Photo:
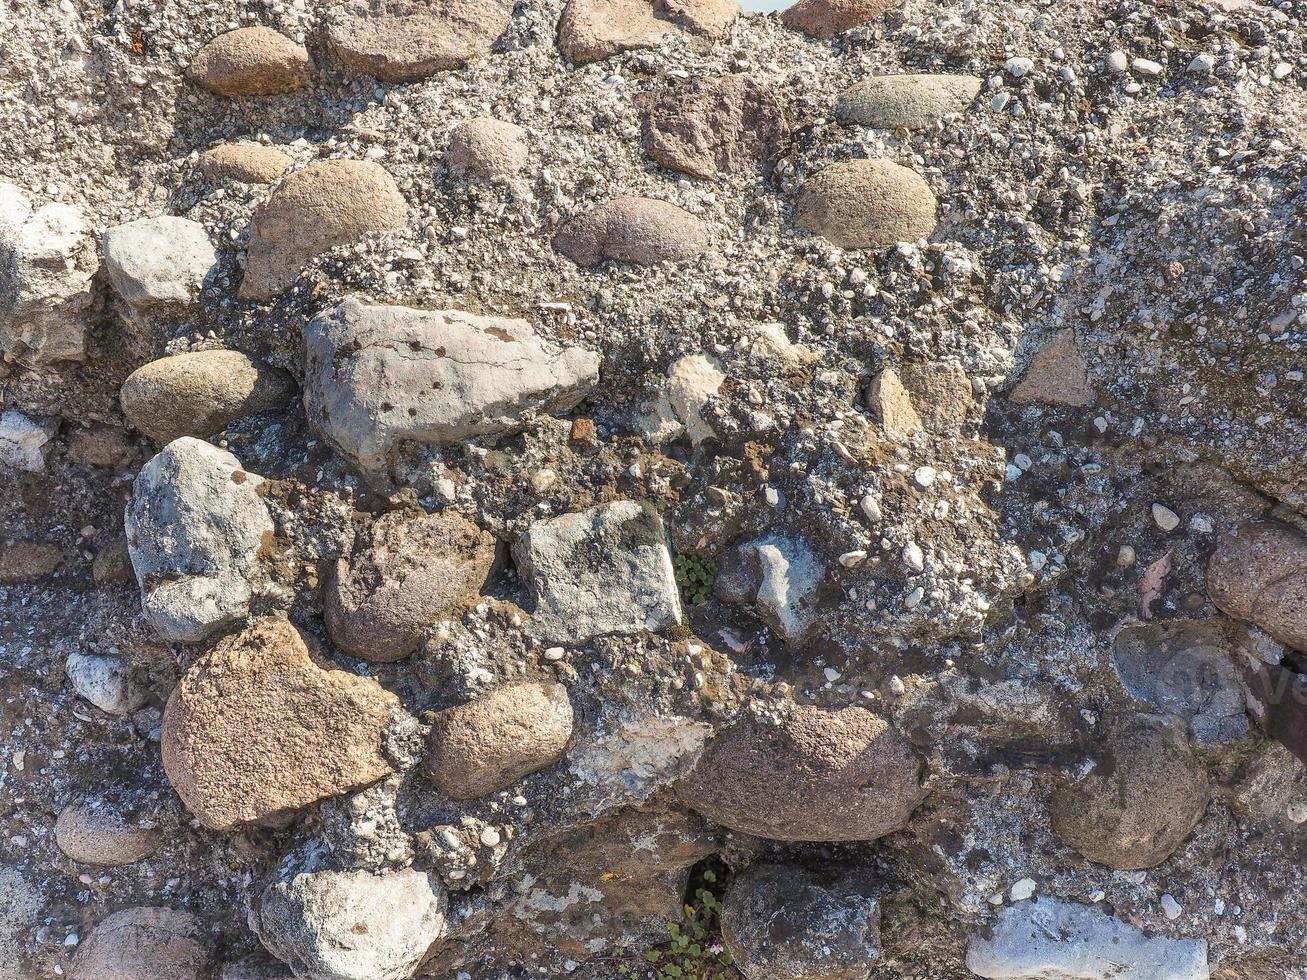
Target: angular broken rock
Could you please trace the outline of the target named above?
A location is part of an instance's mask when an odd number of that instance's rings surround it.
[[[913,400],[897,373],[891,368],[885,368],[876,375],[869,385],[866,394],[866,402],[873,416],[879,421],[887,438],[897,442],[903,442],[922,431],[922,421],[914,406]]]
[[[164,908],[132,907],[110,914],[97,924],[87,939],[78,948],[72,964],[69,980],[207,980],[213,967],[211,956],[199,921],[189,912]]]
[[[1088,363],[1078,348],[1074,331],[1067,329],[1056,333],[1047,346],[1034,355],[1021,378],[1008,394],[1009,400],[1017,404],[1038,403],[1082,408],[1094,405],[1096,395],[1088,375]]]
[[[121,657],[73,652],[68,655],[65,668],[70,683],[79,695],[107,713],[120,716],[130,714],[143,706],[149,698],[149,689]]]
[[[978,96],[982,83],[982,78],[964,75],[918,74],[903,74],[869,78],[853,86],[840,95],[835,114],[842,120],[873,128],[894,129],[898,128],[915,129],[926,127],[946,115],[963,111]]]
[[[200,154],[198,161],[198,169],[210,183],[231,180],[254,184],[271,182],[285,173],[293,163],[293,158],[286,153],[273,147],[255,143],[229,143],[214,147]]]
[[[446,891],[430,874],[411,868],[401,868],[378,875],[362,870],[347,871],[325,870],[299,874],[271,883],[262,893],[253,925],[265,947],[290,967],[296,976],[316,980],[410,980],[430,948],[446,933]]]
[[[716,359],[704,354],[692,354],[680,358],[669,367],[667,382],[649,407],[642,424],[644,432],[652,441],[663,442],[686,434],[696,446],[716,434],[702,414],[708,403],[717,393],[726,377]]]
[[[170,641],[195,643],[247,616],[255,587],[264,578],[259,553],[272,539],[273,526],[267,509],[257,490],[263,479],[244,470],[236,456],[196,439],[185,436],[168,444],[142,468],[134,483],[133,498],[126,510],[125,528],[130,556],[141,592],[144,612],[151,624]]]
[[[663,522],[652,505],[636,501],[619,501],[533,523],[511,548],[518,573],[536,602],[527,633],[544,642],[579,643],[600,635],[656,632],[681,623],[683,614]]]
[[[306,86],[311,82],[312,63],[304,46],[267,27],[255,26],[235,30],[219,35],[201,48],[187,70],[187,78],[196,85],[223,96],[260,96],[290,92]]]
[[[57,428],[53,422],[38,422],[14,409],[7,409],[0,416],[0,464],[29,472],[42,472],[45,468],[50,442]]]
[[[774,158],[788,139],[790,131],[784,108],[770,87],[745,74],[715,78],[695,79],[681,85],[637,97],[636,103],[641,112],[644,151],[662,167],[707,179],[723,174],[765,176],[772,172]]]
[[[777,864],[756,862],[732,881],[721,908],[722,937],[737,969],[749,980],[865,980],[880,955],[880,902],[869,882],[856,875],[843,876],[820,874],[796,864]]]
[[[141,219],[108,229],[103,237],[104,266],[110,282],[121,299],[134,309],[145,310],[157,307],[185,308],[195,303],[203,286],[217,270],[218,256],[203,225],[185,218],[169,216]]]
[[[451,131],[447,159],[452,168],[487,180],[508,178],[521,172],[526,166],[528,159],[525,130],[514,124],[487,116],[461,121]]]
[[[523,777],[554,764],[561,758],[572,733],[573,711],[566,688],[560,684],[527,682],[501,686],[480,699],[439,712],[433,722],[424,766],[437,788],[453,800],[473,799],[509,787]]]
[[[974,402],[971,381],[964,368],[952,361],[906,363],[899,368],[899,377],[920,419],[921,426],[932,433],[947,434],[954,432],[966,421]]]
[[[1003,908],[987,934],[972,936],[967,946],[966,965],[976,975],[993,980],[1037,980],[1041,978],[1065,977],[1080,980],[1208,980],[1207,943],[1202,940],[1148,937],[1142,931],[1092,906],[1050,897],[1041,896]]]
[[[1097,753],[1095,766],[1081,781],[1061,783],[1050,798],[1050,815],[1053,832],[1089,860],[1120,870],[1146,869],[1158,865],[1180,847],[1202,816],[1212,792],[1204,768],[1192,754],[1182,726],[1160,715],[1136,714],[1123,719],[1107,734]]]
[[[896,4],[897,0],[799,0],[781,13],[781,21],[787,27],[820,40],[827,40],[839,34],[859,26],[877,17]]]
[[[69,804],[62,810],[54,825],[56,843],[61,851],[74,862],[106,867],[120,866],[136,862],[154,853],[160,845],[161,833],[153,821],[137,821],[109,801],[80,800]]]
[[[396,306],[373,306],[351,297],[316,317],[306,328],[305,405],[310,422],[369,476],[384,480],[389,474],[389,459],[400,441],[434,444],[456,443],[476,435],[519,430],[527,424],[526,413],[562,413],[576,406],[598,382],[599,355],[578,347],[560,349],[539,338],[527,321],[453,311],[425,311]]]
[[[85,355],[85,337],[93,301],[92,282],[98,263],[94,243],[79,211],[67,204],[51,203],[33,211],[25,194],[13,185],[0,181],[0,351],[8,352],[27,365],[39,365],[66,360],[81,360]]]
[[[454,606],[477,593],[495,561],[495,539],[457,514],[414,515],[400,510],[384,514],[356,537],[351,557],[338,561],[324,598],[325,621],[333,643],[350,654],[376,662],[392,662],[407,656],[416,649],[424,628],[446,615]]]
[[[489,52],[493,44],[507,28],[515,5],[509,0],[389,0],[385,5],[365,0],[347,0],[336,8],[326,30],[327,42],[345,69],[354,75],[369,75],[383,82],[408,82],[420,80],[440,71],[461,67],[473,58]]]
[[[882,159],[847,161],[830,165],[803,183],[795,203],[794,222],[802,230],[825,238],[837,247],[853,249],[884,249],[899,243],[929,238],[936,226],[937,200],[925,181],[912,170]]]
[[[64,550],[54,543],[28,540],[20,540],[0,545],[0,584],[9,584],[39,580],[53,574],[63,562],[65,557]]]
[[[769,535],[737,545],[728,552],[714,586],[717,596],[725,601],[738,604],[755,603],[759,614],[789,647],[800,646],[807,638],[818,620],[817,591],[825,575],[825,569],[806,542],[795,536]]]
[[[241,299],[268,300],[291,286],[307,262],[333,247],[354,242],[365,235],[401,228],[407,218],[407,205],[389,172],[372,161],[328,160],[315,162],[285,178],[251,216],[246,272],[240,288]]]
[[[678,28],[711,39],[723,37],[741,10],[736,0],[592,0],[569,0],[559,24],[558,44],[565,58],[573,64],[585,64],[627,51],[653,47],[679,34]]]
[[[1209,596],[1220,609],[1234,618],[1254,623],[1276,639],[1299,650],[1307,650],[1307,536],[1285,524],[1269,521],[1243,523],[1235,533],[1221,536],[1207,566],[1206,583]]]
[[[617,197],[589,211],[570,218],[556,234],[553,243],[556,250],[579,265],[590,268],[606,260],[651,265],[664,261],[677,262],[693,259],[707,251],[709,244],[708,227],[702,220],[668,202],[646,198]]]
[[[857,706],[829,712],[813,706],[799,706],[778,723],[751,717],[737,723],[710,742],[692,773],[676,788],[681,799],[704,816],[735,831],[776,840],[807,841],[873,840],[902,828],[922,797],[918,760],[911,746],[884,720]]]
[[[169,356],[147,363],[128,376],[119,392],[123,413],[133,425],[158,443],[164,444],[183,436],[205,438],[218,432],[237,419],[281,407],[295,390],[290,377],[280,370],[255,363],[242,352],[231,350],[208,350]]]
[[[313,802],[370,784],[392,772],[382,750],[383,733],[400,710],[398,699],[371,679],[337,669],[314,656],[295,627],[283,619],[267,618],[220,642],[185,673],[169,698],[162,722],[161,747],[165,772],[187,808],[204,826],[221,831],[249,823],[278,822]]]

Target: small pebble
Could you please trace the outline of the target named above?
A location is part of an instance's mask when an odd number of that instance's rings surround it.
[[[1009,891],[1009,897],[1012,902],[1028,900],[1035,894],[1037,886],[1035,881],[1030,878],[1023,878],[1012,885]]]
[[[1180,519],[1176,513],[1162,504],[1154,503],[1151,509],[1153,519],[1159,528],[1168,533],[1175,530],[1180,525]]]

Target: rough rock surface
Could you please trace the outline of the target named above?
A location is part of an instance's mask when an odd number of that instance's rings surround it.
[[[149,698],[149,690],[121,658],[105,655],[74,652],[68,655],[65,667],[70,683],[79,695],[110,715],[127,715],[142,707]]]
[[[617,197],[569,219],[554,237],[554,247],[562,254],[584,268],[595,266],[607,260],[650,266],[662,262],[682,262],[696,258],[709,249],[708,228],[702,221],[676,205],[664,201],[634,197]]]
[[[385,82],[412,82],[442,71],[459,67],[488,51],[507,26],[514,6],[505,0],[396,0],[383,5],[361,0],[347,0],[335,7],[325,35],[332,51],[349,72],[371,76]]]
[[[723,37],[741,10],[736,0],[597,0],[569,0],[558,25],[558,47],[569,62],[581,65],[625,52],[655,46],[678,35],[678,28],[712,39]]]
[[[542,340],[526,321],[472,314],[454,310],[426,311],[393,306],[373,306],[351,297],[313,320],[307,327],[304,400],[310,421],[368,474],[384,478],[397,442],[454,443],[479,434],[512,431],[525,425],[524,414],[564,412],[576,406],[598,380],[599,356],[579,346],[560,349]]]
[[[838,247],[883,249],[900,242],[909,242],[930,237],[936,226],[937,201],[929,186],[914,171],[889,161],[876,159],[848,161],[831,165],[805,181],[795,202],[794,221],[803,230],[823,237]]]
[[[395,511],[381,516],[356,538],[352,555],[338,562],[324,597],[325,622],[333,643],[347,653],[376,662],[391,662],[406,657],[417,648],[424,628],[451,613],[458,604],[475,595],[486,579],[495,560],[495,540],[462,517],[451,514],[416,515]]]
[[[70,974],[72,980],[206,980],[212,967],[211,956],[199,921],[189,912],[167,908],[133,907],[112,913],[99,922],[85,942],[78,948]]]
[[[139,861],[153,854],[160,847],[161,837],[159,829],[148,822],[134,823],[111,805],[98,805],[92,800],[72,802],[62,810],[55,822],[54,831],[59,849],[73,862],[109,867],[125,865]]]
[[[478,700],[441,711],[432,723],[429,745],[424,764],[434,784],[447,796],[460,800],[481,797],[514,784],[523,777],[555,763],[561,758],[573,731],[573,709],[565,687],[560,684],[520,683],[500,687]]]
[[[895,5],[895,0],[799,0],[784,10],[780,18],[785,26],[817,39],[824,40],[867,23]]]
[[[293,164],[293,158],[277,148],[256,143],[226,143],[214,147],[200,154],[197,166],[206,179],[213,183],[230,180],[253,184],[268,183],[282,176]]]
[[[1279,522],[1248,523],[1219,539],[1207,566],[1206,585],[1213,602],[1228,614],[1238,619],[1253,622],[1280,641],[1299,649],[1307,649],[1307,536]]]
[[[57,428],[50,423],[37,421],[12,408],[0,413],[0,464],[20,470],[34,473],[44,471],[50,448],[49,444]]]
[[[313,67],[306,49],[278,32],[262,25],[237,29],[219,35],[203,46],[192,61],[187,71],[187,77],[196,85],[223,96],[265,96],[295,91],[310,84]]]
[[[161,741],[164,770],[188,809],[205,825],[221,830],[248,823],[280,819],[320,799],[372,783],[392,770],[382,751],[383,733],[398,709],[398,700],[374,681],[339,670],[314,657],[296,628],[283,619],[267,618],[219,643],[188,670],[170,696],[163,718]]]
[[[982,78],[966,75],[918,74],[876,76],[861,82],[842,93],[836,108],[837,115],[844,121],[874,128],[893,129],[898,128],[917,129],[929,126],[946,115],[964,111],[975,99],[981,90]]]
[[[901,828],[920,800],[919,763],[910,745],[884,720],[857,706],[829,712],[812,706],[800,706],[778,722],[750,718],[724,731],[708,745],[693,772],[677,786],[680,799],[711,820],[740,832],[778,840],[832,841],[874,840]]]
[[[103,248],[105,269],[116,293],[133,308],[143,309],[159,306],[186,307],[196,302],[204,285],[216,271],[218,256],[204,227],[198,223],[181,217],[161,216],[143,219],[110,228],[104,233]]]
[[[874,417],[879,421],[886,436],[893,441],[907,441],[922,430],[922,420],[916,409],[911,395],[897,372],[892,368],[885,368],[873,378],[867,389],[866,402]]]
[[[1034,355],[1021,378],[1008,394],[1009,399],[1017,404],[1038,403],[1082,408],[1092,406],[1097,398],[1089,377],[1087,361],[1078,349],[1074,331],[1069,329],[1058,332],[1045,347]]]
[[[486,180],[509,178],[523,171],[527,164],[529,154],[526,141],[526,131],[514,124],[490,117],[479,117],[458,123],[450,133],[450,141],[446,159],[453,168]]]

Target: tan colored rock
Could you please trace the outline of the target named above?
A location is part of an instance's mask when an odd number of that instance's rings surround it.
[[[1190,750],[1183,723],[1160,715],[1136,714],[1128,717],[1111,730],[1098,750],[1095,767],[1081,781],[1064,783],[1056,789],[1049,803],[1053,832],[1089,860],[1121,870],[1154,868],[1180,847],[1201,818],[1212,792],[1205,772]]]
[[[1017,404],[1040,403],[1082,408],[1092,406],[1097,398],[1089,378],[1087,361],[1079,350],[1073,329],[1058,331],[1044,349],[1035,354],[1021,379],[1009,392],[1009,400]]]
[[[457,514],[413,514],[395,510],[378,518],[357,538],[350,559],[338,561],[324,598],[325,623],[334,644],[348,653],[374,662],[392,662],[408,656],[417,648],[424,628],[446,616],[456,605],[477,594],[495,561],[495,542],[491,536]]]
[[[737,0],[658,0],[655,5],[656,12],[691,33],[710,38],[724,37],[741,12],[741,8]]]
[[[348,0],[338,5],[327,27],[327,41],[346,70],[357,75],[368,75],[385,82],[409,82],[423,79],[439,71],[458,68],[479,55],[487,53],[508,26],[515,5],[509,0],[389,0],[385,4],[368,0]]]
[[[1279,641],[1300,650],[1307,650],[1307,537],[1287,525],[1270,521],[1257,521],[1243,524],[1235,534],[1221,536],[1207,566],[1206,583],[1209,596],[1222,611],[1237,619],[1254,623]]]
[[[742,833],[778,840],[807,841],[873,840],[902,828],[921,798],[918,760],[910,745],[884,720],[857,706],[830,712],[813,706],[800,706],[777,724],[749,717],[733,726],[709,743],[692,772],[676,788],[681,799],[710,820]]]
[[[255,363],[241,352],[230,350],[210,350],[169,356],[147,363],[127,377],[120,392],[121,407],[128,420],[157,443],[164,444],[183,436],[205,438],[220,431],[234,420],[280,407],[293,395],[294,386],[289,376],[280,370]]]
[[[736,0],[580,0],[570,0],[560,21],[558,42],[565,59],[575,64],[585,64],[627,51],[654,47],[679,34],[681,28],[691,33],[711,38],[723,37],[741,10]]]
[[[893,368],[885,368],[875,376],[869,385],[866,394],[866,402],[874,417],[879,421],[886,436],[893,441],[905,441],[923,430],[922,421],[914,406],[912,398]]]
[[[0,544],[0,585],[39,580],[53,574],[64,560],[64,554],[61,548],[51,543],[29,540]]]
[[[130,864],[143,859],[158,850],[161,839],[160,830],[151,822],[135,822],[110,804],[95,806],[88,801],[78,801],[65,806],[55,823],[55,839],[60,850],[74,862],[109,867]]]
[[[133,455],[132,445],[123,429],[109,426],[94,426],[87,429],[76,430],[69,438],[68,447],[69,455],[80,464],[106,469],[115,469],[127,463]]]
[[[454,169],[486,180],[503,179],[516,175],[525,169],[528,159],[525,130],[511,123],[488,117],[479,117],[458,123],[451,132],[447,160]]]
[[[900,242],[912,242],[929,237],[935,229],[937,202],[928,185],[913,171],[884,159],[846,161],[829,166],[803,183],[797,198],[794,213],[795,224],[803,230],[822,237],[842,248],[886,249]]]
[[[770,175],[775,158],[791,132],[783,106],[770,87],[749,76],[741,74],[716,78],[698,79],[636,98],[642,116],[643,148],[652,160],[666,168],[706,179],[723,174]]]
[[[842,120],[863,126],[886,129],[919,129],[930,125],[946,115],[963,111],[974,101],[982,86],[982,78],[968,75],[902,74],[869,78],[853,86],[840,95],[835,114]]]
[[[606,260],[650,265],[665,261],[679,262],[695,258],[707,251],[709,244],[708,228],[703,221],[673,204],[648,198],[618,197],[569,219],[555,235],[554,244],[556,250],[581,266],[595,266]]]
[[[896,4],[897,0],[800,0],[782,12],[781,21],[787,27],[820,40],[827,40],[839,34],[864,24],[879,16]]]
[[[162,724],[162,758],[165,771],[187,808],[207,827],[223,831],[247,823],[277,821],[318,800],[370,784],[392,771],[380,747],[385,728],[399,709],[399,701],[376,682],[333,667],[312,655],[296,628],[281,618],[267,618],[220,642],[187,671],[169,698]]]
[[[966,421],[974,403],[970,378],[961,366],[952,361],[908,363],[899,368],[899,376],[920,418],[921,424],[929,431],[942,434],[954,431]]]
[[[199,155],[198,166],[201,173],[210,183],[232,180],[253,184],[268,183],[282,176],[293,165],[293,157],[273,147],[255,143],[229,143],[214,147]]]
[[[219,35],[201,48],[187,70],[187,78],[196,85],[223,96],[259,96],[286,93],[305,87],[310,83],[313,65],[304,46],[267,27],[255,26],[235,30]]]
[[[212,969],[211,955],[198,920],[191,913],[166,908],[132,907],[110,914],[99,923],[78,949],[72,964],[69,980],[206,980]]]
[[[125,536],[120,534],[106,542],[97,553],[92,563],[92,574],[94,583],[100,587],[135,585],[135,579]]]
[[[529,682],[500,686],[481,699],[440,712],[433,724],[424,765],[437,789],[454,800],[472,799],[509,787],[521,778],[555,763],[565,751],[573,727],[573,711],[566,688],[559,684]]]
[[[330,160],[313,163],[287,177],[252,214],[246,273],[240,289],[241,298],[261,300],[271,298],[291,286],[307,261],[336,246],[352,242],[366,235],[402,227],[407,215],[407,206],[389,172],[371,161]]]

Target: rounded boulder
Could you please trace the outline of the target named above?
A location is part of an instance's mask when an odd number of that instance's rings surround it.
[[[206,980],[212,969],[211,955],[197,919],[188,912],[164,908],[134,907],[115,912],[101,921],[78,949],[70,973],[71,980]]]
[[[568,220],[554,237],[554,245],[557,251],[583,267],[595,266],[606,260],[650,265],[665,261],[678,262],[695,258],[707,251],[709,243],[708,228],[702,220],[671,203],[648,198],[617,197]]]
[[[294,91],[308,85],[311,79],[312,65],[306,48],[272,29],[260,25],[230,31],[216,37],[202,47],[188,68],[187,77],[195,84],[217,94],[230,97],[271,95]]]
[[[794,210],[795,224],[803,230],[822,237],[841,248],[860,249],[886,249],[900,242],[912,242],[929,237],[935,229],[937,200],[925,181],[914,171],[885,160],[849,160],[831,165],[807,180],[799,191]]]

